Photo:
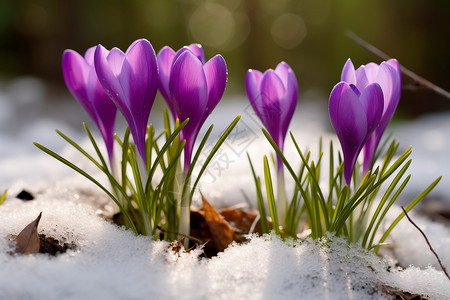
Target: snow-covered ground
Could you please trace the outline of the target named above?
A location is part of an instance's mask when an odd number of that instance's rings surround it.
[[[53,129],[58,129],[87,146],[87,142],[80,129],[82,120],[93,124],[75,101],[48,104],[45,100],[48,95],[45,86],[39,80],[28,78],[0,85],[0,192],[8,188],[8,199],[0,207],[0,299],[228,299],[292,299],[381,299],[381,286],[395,287],[408,292],[422,294],[431,299],[450,299],[450,284],[417,230],[404,219],[392,233],[390,241],[394,250],[385,252],[387,256],[385,260],[333,238],[326,248],[315,242],[282,242],[274,236],[254,237],[246,245],[234,245],[212,260],[198,260],[199,250],[178,257],[167,253],[165,242],[153,242],[147,237],[136,237],[130,232],[109,223],[96,215],[96,210],[107,203],[107,198],[92,184],[34,147],[31,142],[36,141],[66,156],[101,180],[101,175],[73,149],[66,146]],[[240,203],[255,205],[253,186],[246,154],[250,154],[257,170],[262,174],[262,154],[270,154],[270,147],[260,131],[259,124],[247,103],[241,99],[227,99],[216,108],[205,124],[214,123],[216,137],[236,115],[242,114],[241,122],[211,164],[200,185],[202,192],[217,208]],[[413,176],[401,202],[408,202],[438,176],[443,174],[443,180],[431,194],[450,203],[450,156],[448,152],[450,144],[450,112],[428,116],[390,127],[394,137],[400,141],[403,149],[413,145],[413,161],[410,171]],[[40,211],[44,211],[38,231],[77,244],[77,248],[54,258],[45,255],[13,256],[8,255],[8,234],[18,234],[23,227],[37,217]],[[303,148],[317,149],[319,136],[324,136],[324,146],[333,136],[329,126],[326,103],[312,100],[326,95],[307,94],[299,104],[290,128]],[[445,266],[450,270],[450,228],[413,213],[414,220],[426,233]],[[24,188],[37,196],[34,201],[24,202],[14,198]],[[287,156],[292,162],[296,158],[293,147],[286,145]],[[152,112],[152,121],[161,124],[158,112]],[[391,218],[399,213],[400,207],[394,207]],[[401,270],[394,266],[396,262],[407,269]]]

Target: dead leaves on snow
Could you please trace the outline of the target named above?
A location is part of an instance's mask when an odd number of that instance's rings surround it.
[[[13,254],[32,254],[39,253],[40,245],[40,241],[39,236],[37,231],[39,222],[42,216],[42,211],[37,218],[23,229],[16,238],[16,246]]]
[[[65,243],[61,244],[58,240],[50,236],[47,236],[43,234],[38,234],[38,227],[40,220],[42,216],[42,211],[35,220],[30,223],[16,236],[12,236],[11,240],[13,243],[12,247],[14,250],[10,251],[9,254],[14,255],[20,254],[24,255],[40,253],[49,254],[55,256],[60,253],[63,253],[70,249],[75,249],[76,245],[73,243]]]
[[[236,209],[225,209],[219,212],[202,196],[202,203],[203,205],[201,209],[191,211],[191,227],[190,235],[206,243],[204,247],[205,256],[210,257],[215,255],[219,252],[224,251],[233,241],[239,243],[245,241],[244,233],[245,234],[249,233],[256,218],[256,214]],[[252,232],[260,233],[259,221]]]

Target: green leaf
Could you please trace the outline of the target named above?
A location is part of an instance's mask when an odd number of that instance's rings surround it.
[[[276,234],[280,235],[277,213],[273,188],[271,175],[268,160],[266,155],[265,154],[263,159],[264,167],[264,174],[266,189],[267,196],[269,207],[271,218],[272,218],[273,228],[274,229]]]
[[[0,198],[0,205],[3,203],[6,198],[7,192],[7,191],[6,189]]]
[[[128,212],[124,208],[120,202],[112,193],[96,180],[91,176],[83,170],[64,158],[47,148],[43,146],[38,143],[33,143],[35,146],[44,152],[53,157],[74,170],[92,182],[105,192],[118,206],[124,215],[130,222],[132,231],[137,234],[138,232],[136,228],[133,224],[132,220]]]
[[[187,191],[188,183],[190,183],[191,176],[195,166],[201,154],[203,149],[206,144],[207,140],[211,133],[213,128],[213,125],[211,125],[206,132],[202,139],[198,148],[197,149],[191,162],[191,164],[186,174],[186,177],[183,185],[182,192],[182,198],[184,198],[184,196]]]
[[[247,152],[247,156],[249,161],[255,184],[257,195],[258,206],[260,217],[261,229],[263,234],[268,233],[269,231],[269,227],[268,225],[266,211],[262,194],[262,190],[261,186],[260,177],[257,177],[252,163],[249,155]]]
[[[407,213],[421,201],[425,196],[429,194],[434,187],[438,184],[442,177],[443,176],[440,176],[432,183],[420,194],[405,208],[406,213]],[[392,223],[380,239],[378,243],[378,244],[382,244],[390,233],[395,227],[401,219],[406,215],[402,211],[399,215]],[[378,251],[379,247],[377,247],[375,251],[376,252]]]
[[[146,188],[144,189],[148,190],[150,186],[153,176],[165,153],[168,149],[170,146],[173,140],[178,137],[179,132],[183,129],[186,124],[188,123],[189,119],[187,119],[177,127],[167,140],[156,157],[152,167],[149,173],[149,175],[148,179],[146,183]]]

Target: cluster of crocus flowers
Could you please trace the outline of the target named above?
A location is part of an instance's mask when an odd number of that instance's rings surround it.
[[[339,138],[344,155],[344,178],[349,186],[356,161],[362,149],[364,148],[364,173],[371,168],[375,154],[382,135],[391,119],[399,102],[401,90],[401,75],[398,62],[394,59],[379,64],[370,63],[355,70],[350,58],[344,66],[341,77],[341,81],[332,90],[329,101],[329,111],[331,122]]]
[[[269,69],[263,73],[256,70],[248,70],[245,81],[247,94],[251,104],[255,112],[281,151],[283,151],[285,139],[288,127],[296,107],[298,96],[298,83],[294,72],[286,62],[280,62],[275,69]],[[285,193],[283,165],[279,156],[277,156],[277,212],[279,221],[284,219],[287,208],[287,201]]]
[[[189,120],[180,133],[180,140],[185,140],[184,155],[184,167],[182,181],[189,180],[186,175],[191,166],[191,160],[195,141],[203,124],[223,95],[227,79],[227,69],[225,61],[221,55],[217,55],[206,62],[201,44],[193,44],[182,48],[176,52],[166,46],[156,55],[152,45],[146,39],[139,39],[132,43],[124,53],[116,47],[109,51],[101,45],[89,49],[84,57],[71,50],[66,50],[63,56],[63,73],[68,88],[88,112],[98,126],[105,141],[112,167],[113,166],[114,122],[117,109],[121,112],[128,124],[142,166],[148,166],[147,161],[148,152],[147,137],[148,120],[158,88],[165,99],[174,118],[182,122]],[[187,224],[181,225],[180,233],[189,234],[190,192],[185,199],[179,199],[182,209],[187,217]],[[145,168],[145,174],[140,175],[145,178],[149,171]]]

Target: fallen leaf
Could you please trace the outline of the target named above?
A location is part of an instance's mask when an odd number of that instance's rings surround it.
[[[404,291],[398,288],[393,287],[385,285],[382,285],[381,288],[382,292],[393,297],[393,299],[410,300],[420,300],[424,299],[422,295],[418,294],[414,294],[407,292]]]
[[[253,225],[258,213],[258,211],[254,209],[253,210],[225,208],[220,213],[229,224],[241,232],[241,234],[248,234]],[[262,234],[261,222],[258,220],[252,232],[253,233],[257,233]],[[269,230],[273,229],[272,228],[272,223],[268,220]]]
[[[25,227],[19,234],[16,239],[16,247],[14,253],[17,254],[32,254],[39,253],[40,245],[40,240],[37,231],[38,225],[42,215],[42,211],[37,218],[32,222]]]
[[[234,234],[236,230],[229,225],[229,224],[216,210],[202,195],[203,207],[199,210],[202,212],[211,234],[211,237],[214,242],[216,246],[218,251],[223,251],[234,239]]]

